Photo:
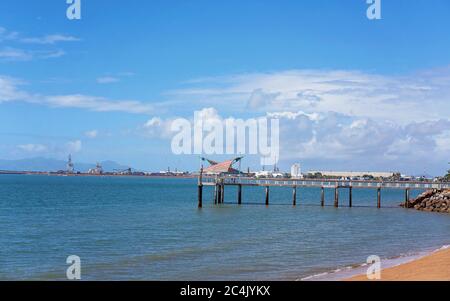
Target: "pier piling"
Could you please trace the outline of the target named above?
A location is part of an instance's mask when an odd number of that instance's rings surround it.
[[[321,188],[321,206],[324,207],[325,203],[325,193],[323,185]]]
[[[202,165],[200,172],[198,180],[198,208],[202,208],[202,203],[203,185],[202,177],[203,173],[203,167]]]
[[[339,207],[339,188],[337,185],[335,188],[335,194],[334,207],[337,207],[335,208]]]
[[[199,185],[198,188],[198,208],[202,208],[202,192],[203,188],[202,190],[203,186],[201,185]]]
[[[238,204],[241,205],[242,201],[242,186],[240,183],[238,186]]]
[[[214,204],[217,204],[217,201],[218,187],[216,183],[214,186],[214,193],[213,197],[214,201]]]
[[[225,185],[222,183],[221,188],[221,201],[220,201],[222,205],[224,202],[225,187],[224,189]]]
[[[377,191],[377,208],[381,208],[381,188],[378,188]]]
[[[349,190],[349,207],[352,207],[352,189],[353,189],[350,185]]]
[[[405,206],[403,207],[408,208],[409,208],[410,191],[409,189],[405,189]]]
[[[222,196],[222,189],[220,184],[215,185],[217,186],[217,202],[215,203],[220,204],[222,198],[221,194]]]
[[[293,188],[293,206],[296,206],[296,199],[297,195],[296,197],[297,192],[297,188],[295,185]]]
[[[266,186],[265,189],[265,205],[268,206],[269,204],[269,186]]]

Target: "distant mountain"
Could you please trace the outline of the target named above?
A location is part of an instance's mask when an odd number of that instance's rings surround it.
[[[67,165],[66,167],[67,162],[63,160],[51,159],[49,158],[38,157],[34,158],[17,160],[0,160],[0,170],[17,171],[50,171],[67,170]],[[108,160],[108,161],[99,162],[102,166],[104,171],[109,172],[115,169],[119,170],[123,170],[129,168],[129,166],[122,165],[116,162]],[[86,172],[90,169],[95,167],[97,165],[93,163],[77,163],[75,160],[74,165],[75,171]]]

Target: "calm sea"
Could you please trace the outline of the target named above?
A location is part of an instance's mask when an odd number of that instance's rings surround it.
[[[394,258],[434,249],[450,243],[450,215],[417,212],[396,207],[404,198],[403,191],[382,190],[382,209],[376,209],[376,190],[354,190],[353,208],[320,207],[320,189],[298,189],[298,207],[291,207],[292,189],[271,188],[271,206],[264,207],[264,190],[260,188],[243,188],[243,206],[236,206],[236,189],[226,187],[225,204],[218,206],[212,205],[212,188],[204,188],[204,209],[197,210],[196,179],[159,179],[120,177],[66,177],[11,175],[0,175],[0,280],[33,279],[52,280],[65,279],[68,255],[77,255],[81,258],[82,278],[88,280],[293,280],[365,262],[369,255],[377,255],[383,258]],[[326,193],[326,205],[333,205],[333,190]],[[343,206],[347,203],[347,192],[342,190],[340,201]]]

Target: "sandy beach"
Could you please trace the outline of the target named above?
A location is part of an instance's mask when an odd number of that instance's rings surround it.
[[[450,281],[450,248],[447,248],[410,262],[382,270],[380,281]],[[345,280],[349,281],[368,281],[366,275],[360,275]]]

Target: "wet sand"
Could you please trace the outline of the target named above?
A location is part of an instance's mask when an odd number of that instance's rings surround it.
[[[426,256],[410,262],[386,269],[382,269],[380,281],[450,281],[450,248],[438,251]],[[366,275],[360,275],[345,280],[349,281],[368,281]]]

